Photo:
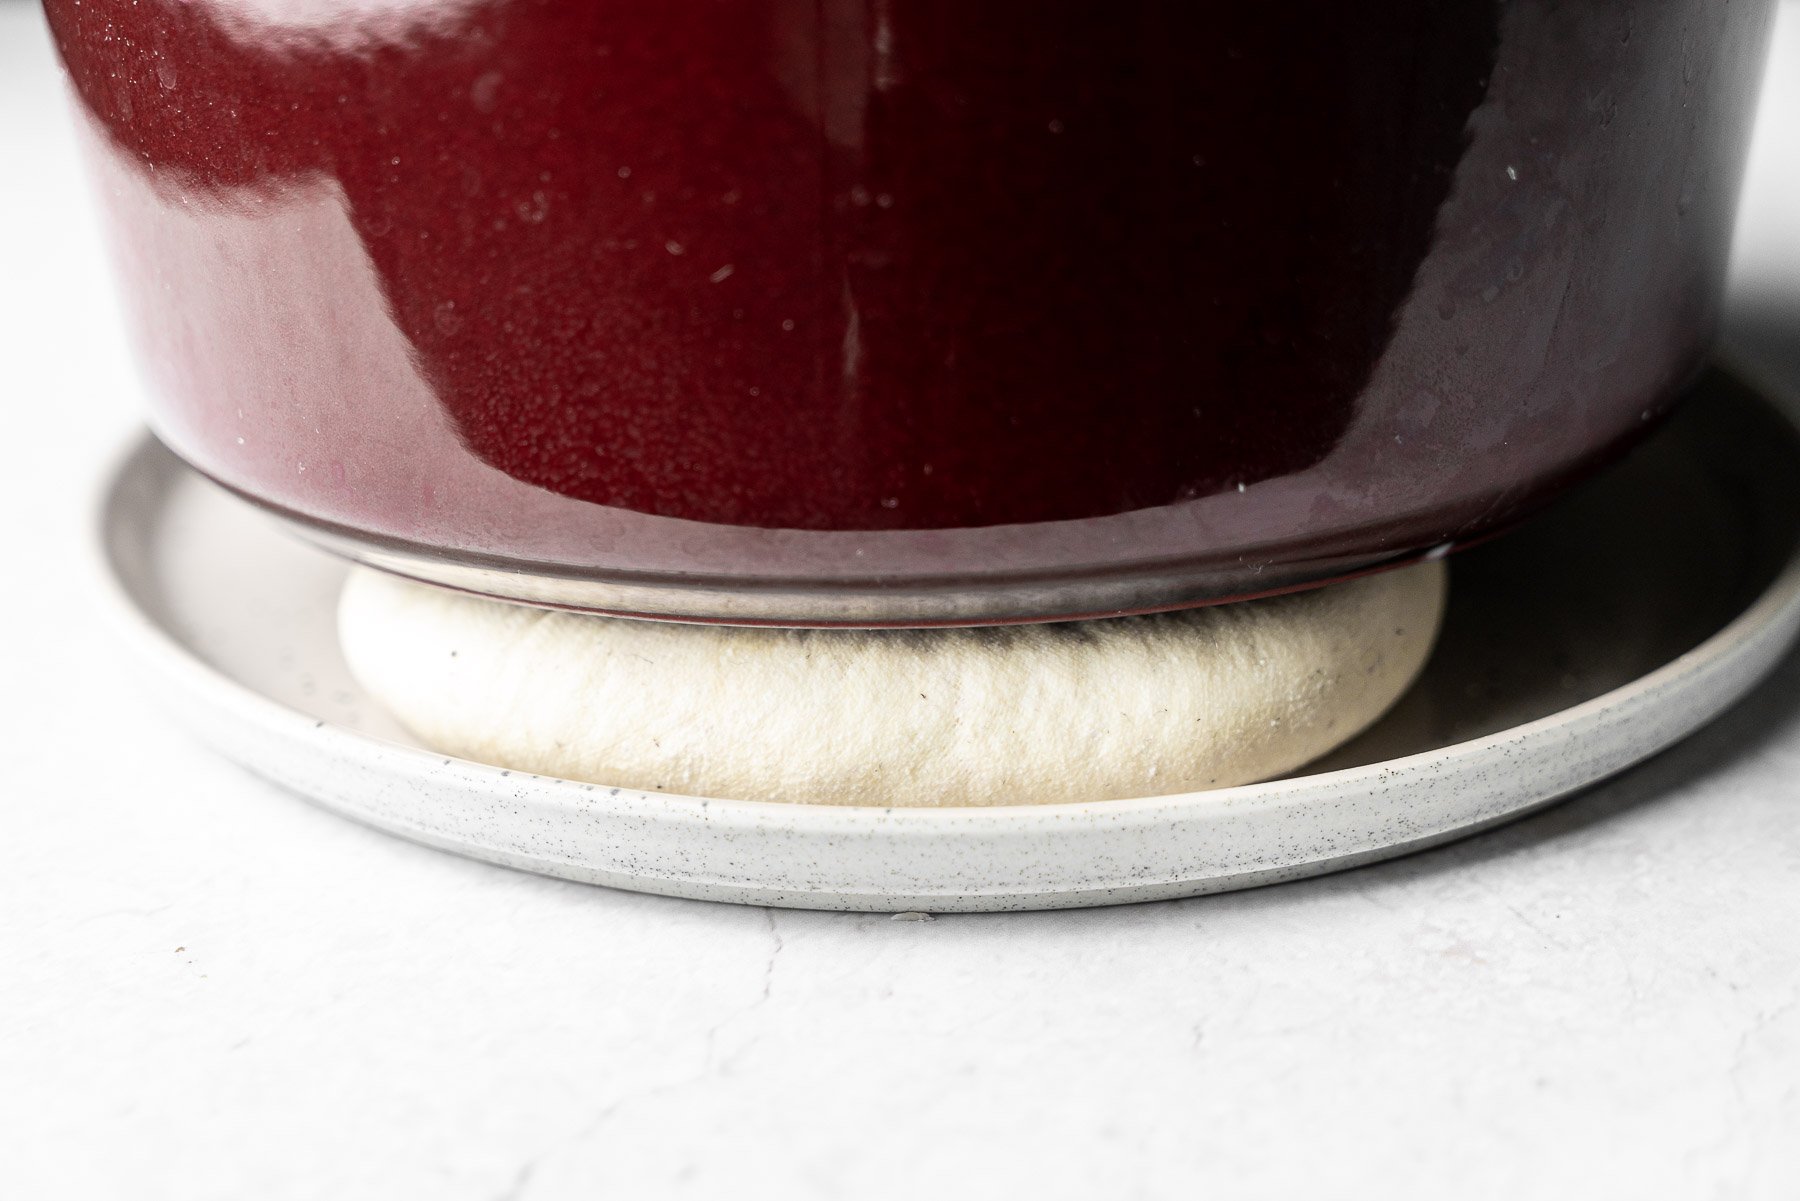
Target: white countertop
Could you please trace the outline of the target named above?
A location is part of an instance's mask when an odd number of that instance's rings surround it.
[[[37,6],[0,0],[0,341],[13,453],[0,477],[11,567],[0,600],[4,798],[0,803],[0,1197],[444,1198],[1016,1196],[1324,1196],[1800,1197],[1800,656],[1723,720],[1648,765],[1538,816],[1450,847],[1321,880],[1181,902],[1107,910],[894,922],[884,917],[765,911],[637,896],[527,876],[432,852],[339,820],[234,769],[179,736],[150,697],[127,691],[90,613],[83,578],[89,490],[139,410]],[[1740,243],[1738,304],[1788,306],[1800,342],[1800,152],[1800,7],[1785,10]]]

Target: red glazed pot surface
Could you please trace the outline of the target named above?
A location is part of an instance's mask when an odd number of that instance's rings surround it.
[[[525,599],[694,617],[879,623],[1032,618],[1203,601],[1313,582],[1477,536],[1516,518],[1630,439],[1667,405],[1704,350],[1719,290],[1770,3],[1419,0],[1243,6],[1123,0],[47,0],[49,15],[95,145],[129,303],[154,384],[156,430],[192,464],[351,552],[405,571]]]

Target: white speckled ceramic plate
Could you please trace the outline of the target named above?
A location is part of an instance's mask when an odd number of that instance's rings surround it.
[[[344,567],[191,473],[152,440],[137,444],[109,477],[100,512],[101,565],[111,608],[165,708],[223,754],[329,808],[400,836],[504,865],[610,886],[718,900],[814,908],[947,911],[1077,906],[1173,897],[1284,880],[1372,861],[1482,829],[1597,781],[1678,740],[1729,706],[1775,664],[1800,626],[1800,438],[1781,408],[1715,371],[1670,424],[1624,463],[1512,535],[1455,557],[1445,633],[1422,680],[1380,724],[1308,771],[1263,785],[1106,803],[990,809],[876,810],[693,799],[537,777],[441,756],[421,747],[358,692],[339,656],[332,621]]]

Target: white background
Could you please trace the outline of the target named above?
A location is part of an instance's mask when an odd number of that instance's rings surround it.
[[[166,725],[155,698],[124,691],[82,587],[90,489],[140,409],[37,6],[0,2],[0,497],[6,560],[0,622],[0,1197],[442,1198],[1034,1196],[1330,1196],[1800,1198],[1800,657],[1717,725],[1639,770],[1539,816],[1457,846],[1322,880],[1186,902],[1062,914],[945,917],[931,923],[737,908],[636,896],[516,874],[422,849],[335,819],[206,755]],[[1800,331],[1800,7],[1785,9],[1739,239],[1736,322]]]

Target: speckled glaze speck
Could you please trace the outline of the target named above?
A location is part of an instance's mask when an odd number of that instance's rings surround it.
[[[1650,524],[1648,546],[1705,546],[1751,538],[1739,568],[1671,562],[1660,578],[1625,524],[1613,532],[1642,577],[1717,597],[1621,596],[1614,612],[1560,634],[1577,666],[1514,681],[1453,678],[1482,668],[1448,663],[1378,728],[1309,774],[1247,787],[1117,802],[999,809],[845,809],[676,797],[546,778],[444,757],[414,745],[354,690],[331,638],[331,609],[343,565],[280,534],[267,518],[201,481],[150,441],[134,446],[108,479],[100,510],[99,566],[110,611],[168,713],[251,771],[349,817],[419,842],[524,870],[639,891],[782,907],[931,912],[1067,907],[1170,898],[1299,878],[1404,853],[1497,824],[1621,770],[1680,739],[1728,707],[1769,670],[1800,629],[1800,552],[1791,509],[1759,522],[1730,504],[1776,505],[1800,488],[1800,455],[1791,436],[1751,436],[1772,411],[1731,381],[1715,378],[1648,450],[1590,489],[1591,497],[1544,517],[1539,562],[1603,560],[1604,522],[1623,512]],[[1524,603],[1519,596],[1487,596],[1520,574],[1516,565],[1483,573],[1474,553],[1455,575],[1446,656],[1469,656],[1484,616]],[[1694,528],[1686,541],[1657,527],[1628,489],[1665,487],[1654,471],[1748,472],[1738,484],[1688,498],[1677,520]],[[1634,640],[1658,655],[1647,663],[1583,640],[1683,609],[1724,617]],[[1561,706],[1557,691],[1604,686],[1598,694]],[[1472,637],[1454,637],[1459,603]],[[1517,647],[1505,650],[1507,664],[1534,658]],[[1595,588],[1619,586],[1598,567]],[[1473,738],[1455,734],[1511,722]]]

